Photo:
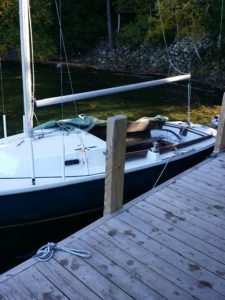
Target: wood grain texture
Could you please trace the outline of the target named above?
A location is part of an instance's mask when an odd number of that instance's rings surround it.
[[[108,118],[107,123],[107,134],[106,157],[106,169],[105,186],[104,209],[104,215],[111,213],[117,210],[122,207],[123,201],[124,174],[125,159],[126,137],[127,118],[123,116],[115,116],[117,117]]]
[[[220,152],[225,151],[225,92],[223,95],[222,107],[221,105],[220,119],[219,124],[217,130],[217,134],[216,141],[214,149],[214,152]]]
[[[224,211],[225,201],[224,185],[225,173],[225,153],[210,159],[174,178],[128,203],[122,208],[110,215],[107,215],[62,241],[59,245],[90,251],[93,256],[87,260],[58,250],[50,261],[42,263],[32,259],[0,276],[0,300],[41,299],[112,299],[180,300],[196,299],[205,300],[225,300],[225,215]],[[219,175],[214,177],[216,170]]]

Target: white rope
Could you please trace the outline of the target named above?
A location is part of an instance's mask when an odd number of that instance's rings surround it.
[[[71,254],[81,257],[85,258],[89,258],[91,257],[91,253],[88,251],[81,250],[77,249],[69,248],[61,246],[58,246],[56,243],[50,242],[49,243],[41,247],[33,257],[37,259],[39,261],[46,261],[50,260],[53,256],[55,251],[59,250],[64,251]]]
[[[220,48],[221,44],[222,33],[223,19],[223,11],[224,5],[223,0],[221,2],[221,10],[220,25],[220,30],[218,38],[217,47]]]
[[[172,160],[173,156],[172,156],[168,159],[167,163],[166,163],[158,177],[153,186],[152,189],[155,188],[155,187],[162,176],[166,168],[171,160]]]

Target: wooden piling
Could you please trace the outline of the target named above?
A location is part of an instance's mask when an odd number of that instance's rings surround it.
[[[220,115],[220,119],[217,131],[217,134],[216,141],[214,149],[214,153],[221,152],[225,151],[225,94],[224,92],[223,98]]]
[[[108,118],[107,123],[107,135],[106,158],[106,173],[105,184],[104,211],[104,215],[111,213],[122,207],[123,197],[124,175],[125,155],[126,139],[127,117],[123,116],[117,116],[115,117]]]

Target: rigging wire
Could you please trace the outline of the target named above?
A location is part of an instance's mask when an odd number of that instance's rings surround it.
[[[67,54],[65,45],[63,33],[62,29],[61,16],[61,12],[59,12],[59,8],[58,5],[57,0],[55,0],[56,11],[59,25],[60,34],[61,42],[64,53],[67,69],[68,74],[69,78],[70,86],[71,90],[71,94],[73,94],[74,93],[73,88],[72,82],[71,75],[69,67]],[[76,115],[78,115],[77,107],[76,102],[75,100],[74,102],[74,106]],[[61,5],[61,0],[60,3]]]
[[[5,103],[4,99],[3,84],[3,80],[2,69],[2,65],[1,56],[0,58],[0,76],[1,90],[2,106],[2,112],[4,116],[5,112]]]
[[[164,43],[165,45],[168,58],[168,59],[170,63],[168,73],[170,72],[172,66],[178,73],[185,74],[174,65],[171,59],[170,54],[169,52],[167,43],[164,29],[163,24],[162,16],[161,15],[160,4],[159,0],[157,0],[157,3],[159,15],[161,27],[162,32],[163,36]],[[189,127],[191,123],[190,117],[190,113],[191,93],[191,84],[189,80],[188,87],[188,118],[187,123]]]
[[[8,137],[7,136],[7,126],[6,122],[5,107],[4,95],[3,88],[3,82],[2,67],[1,56],[0,58],[0,74],[1,90],[2,106],[2,112],[3,124],[3,128],[4,138]]]
[[[185,74],[185,73],[178,69],[174,64],[171,59],[170,54],[169,52],[167,43],[164,29],[163,24],[163,22],[161,14],[160,4],[159,0],[157,0],[157,3],[159,15],[160,22],[163,38],[166,49],[167,56],[170,64],[169,69],[170,70],[172,66],[174,69],[174,70],[181,74]]]
[[[30,42],[31,60],[31,64],[32,82],[32,88],[31,86],[32,92],[31,90],[32,96],[32,114],[31,114],[29,122],[31,123],[33,121],[33,117],[35,117],[36,120],[39,125],[39,122],[37,116],[34,111],[35,99],[35,78],[34,61],[34,54],[33,37],[32,25],[31,14],[31,10],[29,5],[28,15],[29,23],[30,38]]]
[[[220,24],[220,28],[218,37],[217,46],[219,49],[221,46],[222,33],[223,19],[223,14],[224,6],[224,2],[225,1],[221,0],[221,9]]]
[[[30,39],[30,43],[31,47],[30,45],[31,53],[31,64],[32,80],[32,96],[34,99],[35,95],[35,76],[34,71],[35,73],[34,68],[34,58],[33,41],[32,24],[31,19],[31,15],[30,8],[29,6],[29,11],[28,15],[29,21]]]
[[[69,78],[70,86],[71,90],[71,94],[73,94],[74,93],[73,88],[70,70],[69,67],[68,59],[65,45],[63,33],[62,28],[62,11],[61,0],[58,0],[59,2],[59,6],[56,0],[55,1],[55,3],[60,32],[59,36],[60,40],[60,73],[61,89],[61,93],[63,96],[63,71],[62,54],[62,50],[63,50],[66,63],[67,70]],[[84,158],[87,174],[89,174],[89,170],[87,157],[86,156],[85,145],[82,137],[82,133],[80,133],[79,136],[81,141],[82,147]],[[74,107],[76,115],[78,116],[78,113],[76,99],[74,102]],[[61,106],[62,116],[62,120],[63,118],[63,102]]]
[[[188,117],[187,124],[189,128],[191,125],[191,107],[190,109],[191,105],[191,84],[189,80],[188,87]]]
[[[60,70],[60,85],[61,97],[63,94],[63,73],[62,56],[62,32],[60,29],[59,38],[59,44],[60,54],[59,52],[60,60],[59,68]],[[61,21],[62,16],[61,11],[62,13],[61,0],[59,0],[59,17]],[[61,110],[62,120],[64,117],[64,105],[65,104],[61,103]]]

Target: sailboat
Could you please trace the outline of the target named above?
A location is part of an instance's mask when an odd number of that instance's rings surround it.
[[[190,79],[189,74],[105,89],[45,99],[33,100],[31,82],[31,60],[29,22],[29,0],[19,0],[22,68],[24,107],[24,129],[23,133],[5,137],[0,140],[0,228],[43,221],[75,214],[81,214],[90,211],[103,208],[105,170],[106,148],[106,124],[93,124],[93,118],[82,116],[69,120],[61,120],[52,124],[51,122],[37,127],[33,127],[33,113],[38,107],[71,101],[80,101],[90,98],[155,86]],[[215,142],[216,130],[206,126],[179,121],[171,122],[159,117],[153,118],[144,117],[136,121],[128,123],[127,130],[124,195],[126,201],[150,189],[157,184],[192,166],[202,160],[211,153]],[[4,130],[6,125],[4,121]]]

